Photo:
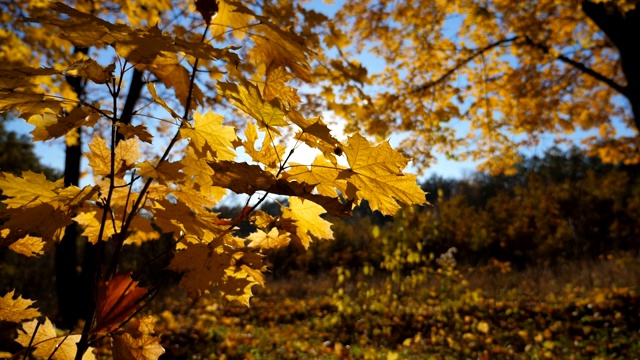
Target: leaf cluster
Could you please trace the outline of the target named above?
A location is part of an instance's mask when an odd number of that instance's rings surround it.
[[[83,187],[65,186],[64,180],[52,181],[37,173],[23,172],[21,176],[0,172],[0,189],[4,193],[0,244],[29,257],[40,254],[62,240],[67,226],[77,224],[87,242],[96,246],[105,261],[95,264],[97,277],[91,310],[81,334],[70,333],[58,342],[50,320],[22,322],[23,333],[18,341],[36,356],[69,358],[76,352],[72,344],[78,344],[76,359],[93,356],[89,348],[105,336],[112,337],[114,353],[123,358],[157,358],[162,352],[149,324],[123,325],[150,300],[160,283],[145,289],[129,274],[119,270],[122,254],[132,245],[158,240],[162,233],[174,239],[167,251],[175,254],[167,268],[183,274],[180,282],[194,299],[210,292],[218,292],[227,300],[249,305],[254,285],[265,285],[263,251],[294,243],[306,249],[313,240],[333,240],[331,225],[322,214],[344,216],[367,198],[373,210],[392,215],[404,204],[421,204],[426,201],[414,175],[403,173],[409,161],[386,142],[374,144],[359,134],[351,135],[346,142],[337,141],[320,117],[307,117],[298,109],[299,101],[292,80],[311,82],[309,59],[313,54],[302,36],[277,24],[269,14],[233,1],[219,1],[217,9],[196,6],[205,16],[199,41],[178,26],[166,32],[159,25],[131,27],[58,2],[31,11],[29,21],[55,33],[63,44],[71,44],[77,48],[93,47],[110,51],[114,58],[106,65],[91,57],[74,58],[70,64],[58,64],[53,57],[49,66],[37,67],[10,63],[1,69],[0,112],[12,111],[36,128],[32,131],[33,141],[45,141],[65,136],[81,128],[91,137],[86,154],[93,182]],[[149,113],[142,109],[126,115],[121,105],[127,73],[134,70],[146,73],[147,107],[158,110]],[[102,98],[68,96],[49,84],[56,84],[62,78],[79,78],[104,94]],[[247,195],[244,210],[234,219],[221,218],[213,209],[227,192]],[[304,143],[317,150],[319,155],[310,163],[296,164],[288,162],[293,152],[282,145],[292,138],[297,146]],[[268,196],[288,196],[288,205],[281,205],[282,214],[276,217],[256,209]],[[236,234],[236,227],[246,220],[257,230],[244,239]],[[224,46],[217,45],[227,30],[242,39],[245,53],[229,38]],[[201,69],[225,71],[225,79],[201,76]],[[152,131],[152,121],[162,122],[170,130],[160,133]],[[232,110],[218,112],[212,104],[223,103]],[[243,70],[253,66],[262,69],[248,76]],[[126,116],[137,116],[137,122],[123,121]],[[203,88],[216,93],[206,98]]]

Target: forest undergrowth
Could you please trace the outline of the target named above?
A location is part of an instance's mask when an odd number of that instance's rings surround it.
[[[566,262],[553,268],[541,266],[513,272],[508,264],[495,261],[482,268],[458,269],[454,263],[432,268],[417,269],[395,281],[392,274],[365,274],[368,270],[354,272],[338,267],[331,275],[317,276],[294,274],[287,278],[271,281],[267,287],[258,291],[249,308],[205,297],[192,304],[174,290],[158,299],[165,311],[149,312],[155,319],[167,352],[163,358],[290,359],[533,359],[555,358],[576,359],[630,359],[640,357],[640,304],[637,294],[640,277],[640,261],[629,253],[597,259]]]

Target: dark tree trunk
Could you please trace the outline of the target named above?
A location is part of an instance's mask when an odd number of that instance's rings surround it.
[[[59,244],[56,245],[55,261],[56,285],[60,326],[69,329],[73,329],[81,314],[79,307],[81,298],[78,287],[78,277],[77,240],[79,231],[76,224],[71,224],[65,230],[65,234]],[[64,186],[79,185],[82,144],[80,129],[76,129],[77,143],[66,146],[64,177]],[[76,93],[81,101],[85,95],[85,84],[82,78],[68,76],[66,80]],[[87,54],[88,48],[75,48],[73,52]]]
[[[598,3],[590,1],[582,1],[582,8],[585,14],[605,33],[608,38],[619,51],[623,70],[627,83],[623,94],[630,102],[631,107],[636,125],[636,129],[640,131],[640,45],[638,42],[640,35],[640,4],[638,4],[634,10],[622,13],[615,5],[604,3]]]

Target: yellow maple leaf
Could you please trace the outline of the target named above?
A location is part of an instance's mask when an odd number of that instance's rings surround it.
[[[274,100],[270,102],[263,99],[257,86],[245,80],[241,80],[241,84],[237,84],[225,82],[219,82],[217,85],[218,91],[224,96],[233,101],[237,107],[258,121],[260,128],[266,128],[279,135],[281,133],[274,127],[281,126],[286,126],[285,114],[276,101]]]
[[[40,316],[39,310],[30,307],[34,302],[33,300],[25,299],[20,296],[14,299],[15,290],[6,294],[2,297],[0,297],[0,320],[17,323],[26,320],[39,316]]]
[[[33,356],[41,358],[51,358],[54,360],[74,360],[77,350],[76,344],[80,339],[81,335],[58,336],[55,328],[49,319],[47,318],[44,323],[37,326],[38,320],[22,323],[22,330],[18,332],[17,342],[26,347],[30,345],[36,349],[32,352]],[[95,359],[93,352],[94,348],[89,348],[82,358],[84,360],[90,360]]]
[[[151,82],[147,82],[147,88],[153,99],[156,103],[157,103],[170,114],[175,119],[179,119],[181,118],[162,98],[158,96],[155,86],[156,85]]]
[[[280,163],[283,159],[283,155],[287,149],[280,144],[273,145],[268,134],[264,136],[262,146],[259,151],[255,149],[255,143],[259,138],[257,130],[255,126],[252,122],[247,122],[247,126],[245,130],[246,141],[242,141],[245,153],[251,157],[255,161],[266,165],[268,168],[273,169],[279,168]]]
[[[347,183],[345,195],[359,204],[365,198],[373,211],[378,210],[385,215],[393,215],[400,207],[398,202],[406,204],[422,204],[426,202],[424,193],[417,184],[417,177],[412,174],[404,174],[403,171],[407,164],[407,160],[399,153],[391,148],[388,142],[372,147],[363,136],[356,134],[349,138],[349,145],[343,148],[350,168],[341,171],[337,180],[346,179]]]
[[[159,56],[155,57],[152,61],[133,62],[138,70],[148,70],[154,74],[167,88],[173,88],[175,92],[176,96],[183,106],[185,105],[191,85],[190,77],[190,73],[181,63],[176,53],[162,52]],[[191,94],[191,101],[195,101],[198,105],[204,105],[204,95],[198,86],[194,84]]]
[[[167,199],[159,199],[154,202],[152,210],[154,217],[154,223],[158,226],[165,232],[173,232],[177,234],[187,235],[194,235],[201,239],[204,238],[206,231],[216,234],[223,233],[225,229],[219,227],[215,224],[217,217],[215,214],[207,211],[201,206],[198,208],[191,208],[181,201],[172,202]]]
[[[83,228],[82,234],[87,237],[87,241],[93,244],[97,244],[103,215],[103,210],[97,207],[96,210],[90,211],[84,211],[75,216],[73,220]],[[122,224],[120,220],[116,219],[115,225],[111,217],[107,217],[103,232],[103,236],[102,240],[108,240],[115,232],[121,228]]]
[[[285,178],[317,186],[315,188],[320,195],[333,196],[337,194],[336,190],[342,193],[346,193],[346,181],[337,179],[340,172],[345,167],[338,165],[334,165],[322,155],[318,155],[310,166],[311,167],[301,164],[292,163],[285,174]]]
[[[106,67],[102,66],[92,59],[85,59],[83,60],[77,61],[70,65],[64,72],[66,75],[84,77],[98,84],[104,84],[112,78],[113,78],[113,72],[115,69],[115,64],[111,64]]]
[[[282,218],[291,220],[292,222],[287,224],[285,230],[290,230],[292,239],[307,249],[312,240],[311,236],[321,240],[331,240],[334,238],[331,228],[331,223],[319,217],[327,211],[321,206],[313,202],[293,196],[289,198],[289,207],[284,207],[283,210]]]
[[[75,107],[68,115],[62,116],[58,116],[52,124],[49,113],[49,118],[43,120],[39,123],[33,122],[36,127],[32,132],[32,134],[47,137],[43,140],[61,137],[69,134],[74,129],[84,126],[93,126],[99,119],[101,115],[100,115],[92,109],[88,107]],[[30,117],[29,122],[33,121]]]
[[[47,111],[43,111],[42,113],[33,115],[28,118],[27,122],[35,127],[30,133],[33,137],[33,141],[42,141],[51,139],[52,137],[46,129],[48,126],[56,124],[58,120],[57,118],[57,114],[52,111],[47,109]]]
[[[49,181],[42,173],[38,174],[30,171],[24,171],[21,177],[16,176],[9,173],[0,173],[0,188],[5,196],[10,197],[2,202],[9,208],[16,208],[28,204],[34,205],[38,204],[51,202],[57,195],[57,190],[63,187],[63,180],[61,179],[55,182]]]
[[[183,179],[186,175],[180,171],[183,166],[180,162],[174,162],[164,161],[156,165],[151,164],[147,159],[143,162],[138,164],[137,167],[141,176],[150,177],[158,180],[159,183],[165,185],[169,182],[175,182]]]
[[[280,66],[270,66],[267,70],[265,84],[263,92],[265,100],[269,101],[275,98],[279,98],[284,102],[289,104],[289,106],[297,106],[301,100],[296,90],[285,84],[294,77],[286,71],[284,67]]]
[[[284,247],[288,245],[290,241],[289,233],[285,232],[281,233],[278,229],[274,227],[267,233],[261,230],[251,234],[246,239],[251,241],[248,245],[248,247],[257,247],[261,249],[272,249]]]
[[[48,111],[56,114],[59,113],[62,108],[62,101],[44,94],[15,91],[8,91],[0,90],[0,113],[9,110],[17,110],[22,118],[27,119],[34,115],[41,114]]]
[[[255,45],[250,54],[251,61],[255,64],[272,64],[276,66],[285,66],[289,69],[300,79],[306,82],[311,82],[311,73],[307,58],[308,49],[304,45],[304,41],[297,35],[292,32],[278,27],[268,22],[264,22],[258,29],[264,35],[255,38]]]
[[[221,36],[229,32],[230,30],[234,37],[240,40],[242,40],[247,32],[243,31],[248,23],[252,18],[251,14],[243,13],[238,11],[238,7],[245,8],[241,4],[231,0],[221,0],[217,1],[218,6],[218,13],[213,18],[210,23],[211,36],[217,41],[224,41],[225,39]],[[235,32],[234,29],[238,29]]]
[[[128,333],[124,333],[122,334],[115,334],[113,337],[113,355],[115,359],[128,360],[157,360],[165,351],[159,342],[159,338],[146,335],[141,335],[135,338]]]
[[[210,151],[217,159],[224,160],[234,160],[236,155],[232,143],[237,140],[234,127],[223,125],[223,116],[208,111],[204,115],[197,111],[194,115],[194,124],[192,128],[184,127],[180,129],[181,138],[190,138],[190,145],[194,147],[200,155]]]
[[[136,216],[132,221],[130,228],[130,232],[126,239],[125,244],[134,244],[139,246],[146,242],[160,239],[160,232],[155,229],[152,225],[152,221],[141,216]]]
[[[105,140],[98,136],[95,136],[89,146],[90,151],[86,155],[93,170],[95,176],[108,176],[111,172],[111,152],[107,145]],[[114,172],[115,176],[122,176],[128,170],[132,169],[135,162],[139,159],[141,155],[138,149],[139,142],[135,139],[120,141],[116,147],[115,151]]]
[[[45,243],[41,237],[37,237],[28,235],[13,243],[8,247],[15,252],[29,257],[43,254],[44,252],[43,247],[44,249]]]

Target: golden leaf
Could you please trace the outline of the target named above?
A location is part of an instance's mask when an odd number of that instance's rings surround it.
[[[58,336],[56,330],[50,320],[46,319],[44,323],[37,327],[38,320],[22,323],[22,330],[18,332],[17,342],[26,347],[30,344],[33,338],[32,346],[36,349],[31,353],[35,356],[41,358],[51,358],[54,360],[74,360],[77,350],[76,344],[80,339],[81,335],[71,335],[64,337]],[[93,354],[93,348],[89,348],[82,358],[84,360],[91,360],[96,358]]]
[[[274,227],[267,233],[260,230],[256,232],[249,235],[246,239],[251,241],[248,245],[248,247],[257,247],[261,249],[273,249],[287,246],[290,241],[289,233],[285,232],[280,233],[278,229]]]
[[[283,207],[282,219],[292,220],[284,228],[290,232],[292,239],[307,249],[312,240],[311,236],[321,240],[331,240],[334,238],[331,228],[331,223],[321,218],[320,215],[327,213],[325,209],[319,205],[307,200],[307,201],[293,196],[289,198],[289,207]]]
[[[159,183],[165,185],[169,182],[175,182],[181,180],[186,176],[184,173],[180,172],[183,166],[180,162],[174,162],[164,161],[155,166],[147,160],[138,164],[139,173],[141,176],[150,177],[158,180]]]
[[[18,240],[10,245],[9,244],[9,248],[13,251],[20,254],[30,257],[45,254],[43,249],[45,245],[41,237],[37,237],[28,235]]]
[[[22,177],[18,177],[9,173],[0,173],[0,189],[7,198],[2,202],[9,208],[15,208],[29,204],[33,205],[41,203],[47,203],[52,201],[57,195],[57,191],[63,187],[63,179],[54,182],[47,180],[44,174],[39,174],[28,171],[22,172]]]
[[[93,140],[89,145],[90,152],[86,153],[89,163],[93,170],[95,176],[108,176],[111,172],[111,151],[107,146],[106,141],[98,136],[94,136]],[[130,170],[141,155],[138,149],[138,141],[135,139],[120,141],[116,147],[114,154],[115,155],[114,164],[114,174],[121,177],[126,171]]]
[[[15,290],[6,294],[2,297],[0,297],[0,321],[6,321],[15,323],[30,319],[41,315],[38,310],[30,307],[35,301],[24,299],[20,296],[14,299]]]
[[[393,215],[400,207],[398,202],[406,204],[422,204],[426,202],[424,193],[417,184],[417,177],[412,174],[404,174],[403,170],[407,164],[407,160],[399,153],[391,148],[388,142],[372,147],[366,139],[358,134],[349,137],[349,144],[344,149],[350,168],[341,171],[338,176],[338,180],[345,179],[347,183],[345,195],[349,198],[354,199],[357,204],[366,198],[372,210],[377,210],[386,215]]]
[[[224,96],[233,101],[237,107],[252,117],[257,120],[260,128],[266,128],[279,135],[281,133],[274,127],[287,125],[284,112],[280,108],[279,104],[274,101],[269,102],[262,99],[258,87],[243,79],[242,84],[237,84],[225,82],[219,82],[217,85],[218,91]]]
[[[102,66],[92,59],[85,59],[73,63],[63,72],[69,76],[77,76],[86,78],[98,84],[104,84],[113,78],[113,72],[115,69],[115,64],[111,64],[106,67]]]
[[[194,115],[194,124],[192,128],[184,127],[180,129],[181,138],[190,138],[190,146],[192,146],[197,150],[196,154],[206,154],[208,150],[216,158],[222,160],[233,160],[236,155],[232,143],[237,140],[234,127],[223,125],[223,117],[210,111],[204,114],[197,112]]]
[[[346,181],[337,179],[340,172],[345,167],[332,164],[323,155],[318,155],[310,166],[292,163],[285,174],[285,178],[288,179],[315,185],[315,188],[320,195],[332,196],[336,196],[338,190],[341,194],[346,192]]]
[[[115,334],[113,337],[113,353],[114,359],[125,360],[156,360],[165,352],[164,348],[160,345],[159,338],[146,335],[134,338],[128,333],[121,334]]]
[[[183,106],[185,106],[189,92],[191,81],[190,72],[183,66],[175,53],[162,52],[151,61],[147,60],[139,62],[132,61],[138,70],[148,70],[154,74],[167,88],[173,88],[177,97]],[[197,105],[203,105],[204,95],[198,86],[194,84],[191,94],[191,101],[195,101]]]

